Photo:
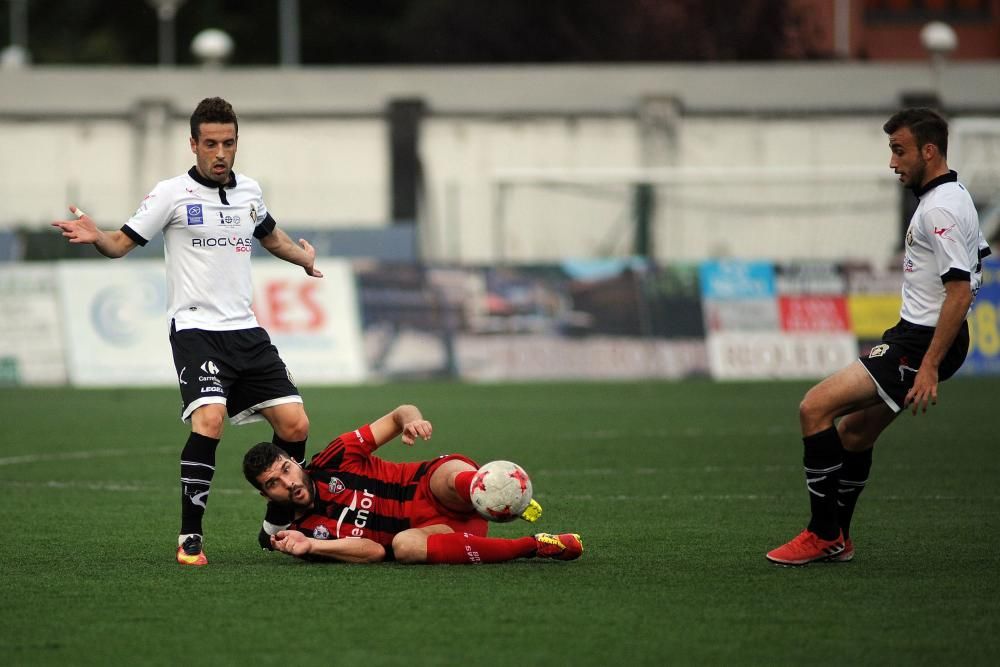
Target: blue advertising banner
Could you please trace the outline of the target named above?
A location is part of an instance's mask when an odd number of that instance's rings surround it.
[[[708,261],[699,264],[699,274],[703,297],[707,299],[760,299],[773,298],[775,294],[775,271],[772,263],[734,260]]]
[[[1000,374],[1000,266],[1000,258],[986,258],[983,267],[983,282],[976,299],[974,307],[968,318],[970,329],[970,351],[962,368],[961,373],[972,375]]]

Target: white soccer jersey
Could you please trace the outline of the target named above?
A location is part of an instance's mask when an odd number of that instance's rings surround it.
[[[187,173],[158,183],[121,230],[142,246],[158,232],[163,232],[167,280],[167,311],[177,330],[196,328],[216,331],[235,330],[259,326],[251,308],[252,290],[250,259],[254,236],[263,237],[273,229],[274,223],[267,214],[259,183],[241,174],[233,175],[225,188],[205,179],[193,168]]]
[[[933,180],[919,194],[919,204],[911,219],[906,235],[903,273],[901,318],[918,325],[936,326],[945,295],[944,279],[968,279],[974,297],[978,290],[982,280],[981,259],[989,254],[989,249],[981,233],[977,211],[967,190],[957,180],[957,173],[952,172]]]

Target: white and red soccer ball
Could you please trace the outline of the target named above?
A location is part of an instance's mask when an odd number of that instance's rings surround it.
[[[528,506],[532,498],[532,483],[526,472],[518,465],[509,461],[493,461],[482,465],[474,476],[471,485],[471,499],[477,513],[488,520],[496,522],[508,522],[518,518]]]

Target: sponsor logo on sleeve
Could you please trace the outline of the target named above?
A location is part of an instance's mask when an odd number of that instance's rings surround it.
[[[187,225],[203,225],[204,222],[202,206],[199,204],[186,204],[187,220]]]
[[[956,225],[955,224],[945,227],[940,227],[934,226],[933,231],[934,234],[939,237],[946,240],[953,240],[949,235],[950,231],[954,229]]]

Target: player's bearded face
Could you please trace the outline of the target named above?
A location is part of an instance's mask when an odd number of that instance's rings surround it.
[[[221,185],[228,182],[234,164],[237,147],[237,137],[235,125],[231,123],[202,123],[199,127],[199,138],[190,138],[191,148],[196,157],[196,168],[200,175]]]
[[[268,499],[280,504],[288,506],[306,508],[311,507],[313,502],[314,490],[312,481],[299,464],[288,458],[278,458],[270,468],[257,478],[261,482],[262,492]]]
[[[892,153],[889,167],[899,176],[899,181],[904,185],[910,187],[918,187],[923,185],[927,163],[917,145],[916,139],[909,128],[903,127],[889,137],[890,148]]]

